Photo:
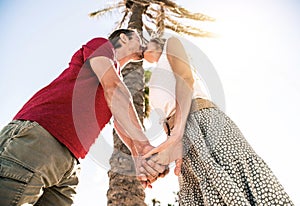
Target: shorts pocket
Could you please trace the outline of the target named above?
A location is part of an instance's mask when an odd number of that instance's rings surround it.
[[[11,179],[19,181],[24,183],[28,183],[32,177],[33,176],[33,172],[29,169],[20,164],[15,161],[8,159],[0,158],[0,177],[10,178]]]
[[[34,174],[34,172],[16,161],[8,158],[4,158],[0,157],[0,205],[16,205],[23,194],[25,190],[25,189],[32,178]]]

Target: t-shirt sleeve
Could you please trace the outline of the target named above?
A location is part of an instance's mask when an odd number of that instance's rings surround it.
[[[114,56],[115,57],[113,45],[110,42],[110,41],[104,38],[95,38],[91,40],[83,46],[83,55],[84,61],[88,60],[94,57],[101,56],[107,57],[108,58],[114,61],[115,60]]]

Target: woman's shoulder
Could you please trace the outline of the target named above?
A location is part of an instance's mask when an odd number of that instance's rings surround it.
[[[171,36],[166,39],[166,44],[177,44],[182,42],[179,40],[180,39],[174,36]]]
[[[183,45],[179,38],[175,37],[176,36],[172,36],[168,38],[166,42],[166,53],[168,57],[169,61],[170,61],[172,57],[176,57],[180,56],[181,57],[185,54],[185,50]]]
[[[172,36],[167,39],[165,45],[166,43],[166,50],[173,53],[177,51],[175,50],[182,49],[183,46],[180,40],[178,40],[180,39],[174,36]]]

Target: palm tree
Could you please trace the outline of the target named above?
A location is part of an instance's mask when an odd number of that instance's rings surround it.
[[[175,3],[174,1],[166,0],[119,0],[121,1],[113,5],[97,11],[90,13],[90,16],[93,17],[100,16],[114,10],[124,8],[123,12],[124,14],[122,20],[118,23],[117,28],[122,28],[127,24],[129,28],[136,29],[139,31],[145,30],[151,35],[153,32],[157,34],[163,34],[166,29],[176,32],[176,33],[190,35],[196,37],[209,37],[214,35],[209,32],[200,29],[200,28],[183,23],[183,20],[206,21],[214,21],[214,18],[213,18],[201,13],[195,13],[191,12]]]
[[[119,2],[100,10],[90,13],[91,17],[101,16],[114,10],[123,8],[123,17],[116,27],[117,28],[122,28],[126,27],[137,30],[142,37],[142,30],[146,30],[151,37],[154,34],[161,36],[166,29],[182,34],[185,34],[197,37],[208,37],[212,35],[210,32],[204,31],[196,27],[184,24],[181,20],[185,19],[197,21],[213,21],[214,19],[206,15],[199,13],[193,13],[178,5],[174,2],[169,0],[120,0]],[[141,185],[135,177],[135,172],[133,160],[131,159],[130,152],[117,135],[115,131],[113,131],[114,141],[114,150],[110,160],[111,169],[108,173],[110,179],[109,188],[107,193],[108,203],[109,206],[119,205],[127,205],[125,206],[136,205],[141,206],[146,204],[144,203],[145,195],[144,191]],[[141,122],[143,122],[148,105],[145,105],[144,86],[144,71],[142,66],[142,62],[130,62],[122,71],[125,83],[128,87],[133,96],[134,103]]]

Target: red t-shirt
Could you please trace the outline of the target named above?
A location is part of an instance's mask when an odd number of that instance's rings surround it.
[[[36,121],[55,137],[58,141],[65,145],[77,158],[84,158],[91,146],[95,141],[103,127],[107,124],[111,117],[111,113],[107,105],[104,95],[103,89],[97,77],[91,68],[88,59],[98,56],[104,56],[114,61],[115,59],[114,50],[112,44],[107,40],[103,38],[94,38],[79,49],[73,56],[68,68],[63,71],[55,80],[35,94],[23,107],[13,119],[18,119]]]

